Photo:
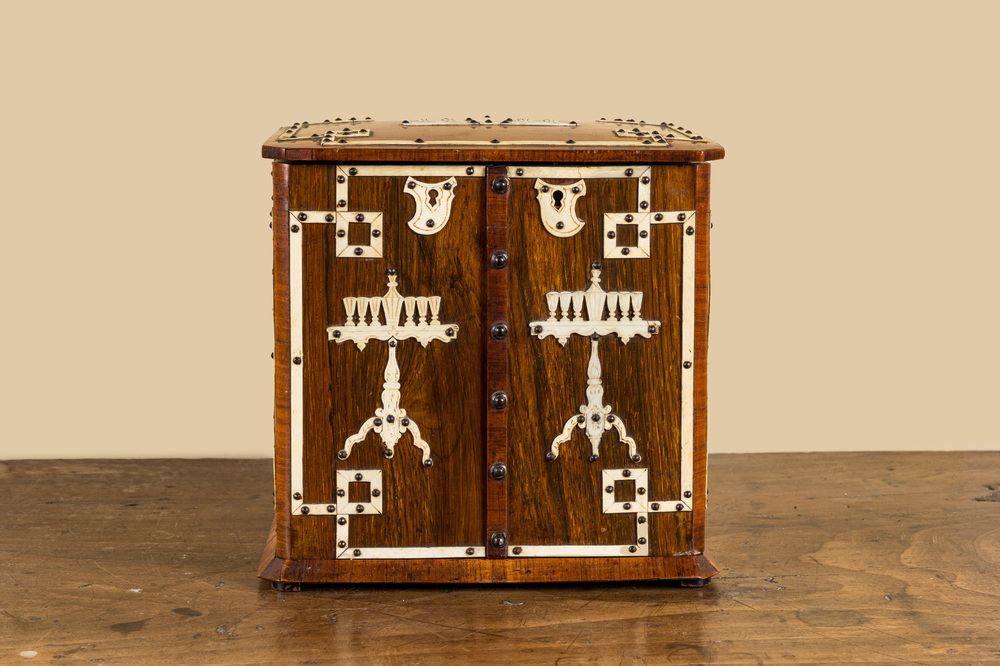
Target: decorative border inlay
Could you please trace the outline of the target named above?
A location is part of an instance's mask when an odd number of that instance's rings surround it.
[[[350,542],[350,519],[382,514],[382,499],[384,495],[382,483],[382,471],[375,469],[337,470],[337,531],[336,559],[400,559],[481,558],[485,557],[485,546],[424,547],[351,547]],[[370,502],[349,502],[351,483],[369,483]]]

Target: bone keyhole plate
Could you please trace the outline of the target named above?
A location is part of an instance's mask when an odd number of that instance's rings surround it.
[[[436,183],[425,183],[408,176],[403,191],[413,197],[416,203],[416,210],[413,216],[407,223],[411,230],[422,235],[432,235],[442,230],[449,220],[451,207],[454,197],[454,191],[458,184],[456,178],[452,177],[447,180]]]
[[[579,198],[586,195],[586,186],[584,180],[580,180],[575,183],[564,185],[555,185],[548,183],[541,179],[536,179],[535,186],[539,203],[542,222],[547,231],[553,235],[562,238],[567,238],[576,234],[585,226],[585,222],[576,216],[576,204]]]

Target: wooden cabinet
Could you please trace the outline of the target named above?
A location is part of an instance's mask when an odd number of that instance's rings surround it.
[[[481,120],[386,122],[351,119],[283,127],[264,144],[264,156],[274,159],[275,447],[275,523],[259,573],[281,587],[306,582],[500,582],[676,578],[696,586],[718,571],[704,555],[706,377],[708,312],[709,164],[724,155],[721,146],[676,125],[616,119],[585,123]]]

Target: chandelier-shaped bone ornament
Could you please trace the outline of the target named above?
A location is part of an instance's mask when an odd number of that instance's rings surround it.
[[[604,432],[613,428],[617,431],[620,439],[628,448],[630,459],[634,462],[641,461],[634,439],[628,436],[624,421],[612,412],[612,406],[604,404],[604,391],[599,353],[600,337],[616,335],[624,345],[634,336],[649,338],[660,331],[660,321],[644,320],[641,315],[643,293],[638,291],[605,291],[600,285],[601,267],[596,263],[591,266],[591,285],[584,291],[546,293],[546,301],[549,311],[547,320],[530,322],[531,334],[541,339],[552,336],[564,347],[572,334],[591,338],[591,350],[588,365],[587,402],[579,407],[579,413],[567,419],[561,431],[552,441],[546,458],[550,463],[558,457],[561,445],[571,440],[574,427],[584,429],[592,447],[591,462],[599,460],[599,446]]]
[[[397,344],[408,339],[414,339],[425,348],[433,341],[448,343],[457,337],[459,329],[458,324],[442,324],[439,320],[441,296],[418,297],[402,296],[397,289],[397,277],[394,269],[389,269],[387,293],[381,297],[347,297],[343,299],[346,316],[345,325],[328,327],[328,337],[337,343],[354,342],[361,351],[372,340],[387,342],[388,358],[385,369],[380,405],[355,434],[347,438],[337,457],[344,461],[349,457],[354,446],[363,441],[372,430],[379,435],[384,443],[383,452],[386,458],[393,458],[395,446],[406,431],[410,432],[414,445],[422,451],[422,464],[427,467],[433,466],[430,447],[422,438],[417,424],[400,405],[401,373],[396,354]]]

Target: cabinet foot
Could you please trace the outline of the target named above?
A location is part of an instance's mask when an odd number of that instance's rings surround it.
[[[693,578],[687,579],[680,579],[678,582],[681,587],[696,588],[704,587],[706,585],[710,582],[711,578],[703,578],[699,579]]]

